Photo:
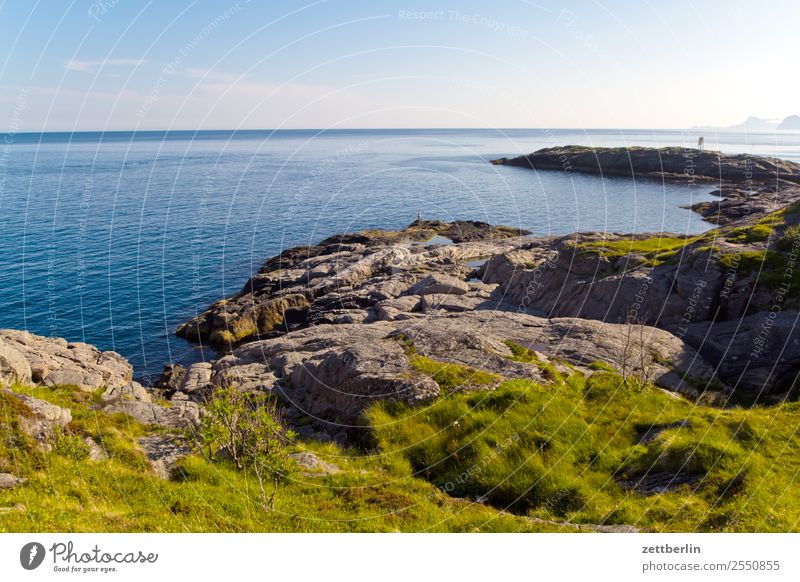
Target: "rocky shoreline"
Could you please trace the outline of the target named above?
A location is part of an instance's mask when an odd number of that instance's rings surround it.
[[[797,444],[786,428],[795,427],[800,369],[800,267],[800,188],[790,183],[721,183],[719,204],[695,208],[720,226],[701,235],[579,233],[555,237],[534,237],[522,230],[468,221],[449,223],[419,220],[400,231],[373,230],[330,237],[314,246],[291,248],[266,261],[239,293],[217,302],[176,330],[179,335],[214,347],[221,355],[209,362],[167,365],[157,383],[146,387],[133,380],[133,367],[121,356],[86,344],[0,329],[0,398],[5,436],[0,443],[0,512],[25,531],[38,527],[42,504],[90,496],[105,485],[118,513],[92,511],[96,526],[111,530],[174,529],[325,529],[376,529],[366,514],[388,515],[377,529],[421,529],[467,510],[482,524],[502,520],[501,531],[704,531],[761,529],[760,514],[741,522],[741,504],[755,498],[786,498],[782,529],[797,524],[786,488],[794,481]],[[279,425],[299,437],[286,452],[292,477],[281,513],[239,505],[237,526],[227,521],[238,490],[258,489],[221,454],[204,450],[214,396],[231,392],[278,403]],[[87,508],[77,502],[61,528],[73,528]],[[75,468],[92,475],[92,485],[71,486]],[[318,511],[332,519],[324,524],[293,519],[297,513],[318,519]],[[653,506],[679,499],[681,511],[668,504],[651,515]],[[754,512],[773,511],[772,500]],[[165,508],[153,522],[150,513]]]
[[[287,407],[287,417],[305,436],[347,442],[358,441],[363,411],[374,402],[385,400],[415,405],[442,396],[442,387],[416,364],[415,358],[474,370],[475,382],[465,379],[459,390],[490,389],[504,379],[522,378],[545,382],[549,370],[577,370],[589,375],[597,361],[618,370],[634,368],[663,389],[716,403],[778,401],[794,396],[800,361],[800,344],[795,331],[798,309],[792,258],[798,233],[800,167],[787,162],[747,157],[752,168],[747,189],[740,187],[744,157],[694,151],[695,176],[723,180],[720,204],[695,208],[722,226],[699,236],[590,233],[535,238],[518,229],[465,221],[450,223],[417,220],[402,231],[370,231],[333,236],[314,246],[291,248],[268,260],[238,294],[220,301],[178,328],[177,335],[217,347],[224,354],[215,361],[182,366],[170,365],[149,392],[131,380],[131,368],[119,355],[11,331],[0,333],[0,362],[4,380],[44,384],[54,382],[107,389],[103,406],[130,414],[142,421],[187,426],[197,421],[200,405],[217,387],[235,385],[243,390],[273,393]],[[619,175],[632,168],[637,177],[676,177],[689,152],[679,148],[602,150],[569,147],[546,150],[497,163],[545,168],[566,156],[573,169]],[[508,343],[525,346],[536,353],[538,365],[514,362]],[[790,269],[786,282],[767,274],[777,268]],[[165,401],[163,407],[150,397],[152,390]],[[633,351],[647,352],[634,363]]]

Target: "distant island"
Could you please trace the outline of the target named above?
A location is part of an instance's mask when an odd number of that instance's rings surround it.
[[[800,116],[796,115],[792,115],[787,117],[780,123],[776,129],[781,130],[800,130]]]
[[[782,120],[778,119],[769,119],[751,116],[740,123],[728,126],[696,126],[691,129],[725,130],[754,131],[770,131],[777,130],[800,131],[800,116],[796,115],[790,115]]]

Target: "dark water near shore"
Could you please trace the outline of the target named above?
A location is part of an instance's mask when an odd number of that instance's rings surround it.
[[[0,327],[23,328],[38,334],[60,336],[120,352],[133,363],[140,377],[158,373],[168,361],[190,361],[214,356],[172,335],[175,326],[222,296],[237,291],[267,257],[290,245],[309,244],[334,233],[371,227],[398,228],[410,223],[419,211],[432,220],[470,219],[521,227],[542,235],[582,230],[696,233],[711,226],[680,206],[710,198],[708,186],[688,187],[490,166],[488,159],[519,154],[554,145],[694,145],[697,137],[692,132],[532,130],[365,130],[318,133],[314,131],[180,132],[49,134],[7,134],[0,145]],[[800,159],[800,134],[724,134],[706,135],[706,148]]]

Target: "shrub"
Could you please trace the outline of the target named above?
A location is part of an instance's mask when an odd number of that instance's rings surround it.
[[[203,443],[208,449],[210,455],[215,456],[223,452],[228,454],[239,470],[252,472],[258,480],[262,505],[273,509],[278,486],[288,481],[293,465],[286,448],[296,436],[282,426],[276,403],[264,395],[245,394],[234,387],[217,390],[207,405],[201,432]],[[272,492],[267,497],[266,483],[272,483]]]

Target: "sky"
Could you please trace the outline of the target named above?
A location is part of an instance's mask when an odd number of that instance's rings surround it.
[[[777,0],[756,5],[749,1],[578,1],[556,2],[520,0],[471,1],[231,0],[0,0],[0,132],[201,129],[499,127],[608,128],[685,128],[697,125],[727,126],[751,116],[778,118],[800,113],[800,78],[795,69],[800,49],[800,2]]]

